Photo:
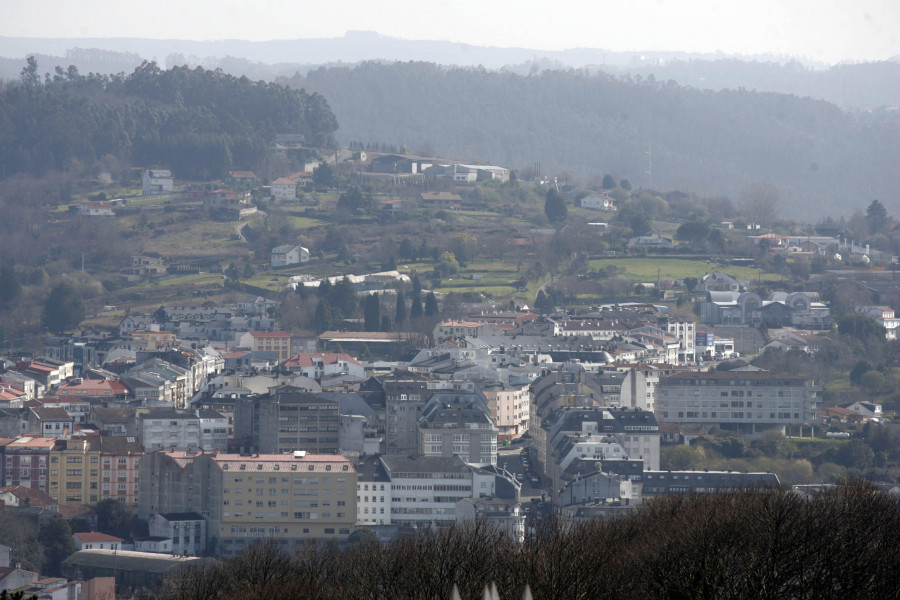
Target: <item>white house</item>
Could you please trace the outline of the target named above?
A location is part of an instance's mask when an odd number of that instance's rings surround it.
[[[271,184],[271,193],[274,200],[283,202],[296,200],[297,186],[297,182],[289,178],[284,177],[276,180]]]
[[[77,550],[94,549],[121,550],[123,541],[121,538],[103,533],[97,532],[85,532],[72,534]]]
[[[281,267],[308,262],[310,258],[309,250],[299,245],[282,245],[274,248],[271,253],[271,266],[274,268]]]
[[[146,196],[172,193],[174,190],[174,176],[170,170],[149,169],[144,172],[142,184],[142,195]]]
[[[891,307],[877,306],[857,306],[856,311],[864,314],[874,319],[886,329],[886,340],[894,340],[898,339],[897,331],[900,326],[900,318],[895,318],[895,312]]]
[[[113,205],[107,201],[83,201],[80,206],[80,214],[84,216],[115,216],[113,209]]]
[[[581,208],[605,211],[616,211],[615,199],[607,194],[601,193],[596,193],[587,196],[581,199]]]

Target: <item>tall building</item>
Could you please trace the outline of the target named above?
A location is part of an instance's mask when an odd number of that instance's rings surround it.
[[[770,429],[785,431],[786,427],[813,426],[819,419],[822,387],[803,377],[760,371],[690,372],[673,374],[660,379],[657,413],[661,421],[707,425],[749,434],[753,434]]]
[[[6,486],[15,485],[32,488],[47,493],[49,489],[50,454],[56,442],[55,438],[23,436],[11,441],[3,447],[4,459],[4,466],[3,473]]]
[[[396,373],[382,382],[385,396],[385,407],[386,419],[384,437],[384,453],[406,455],[417,453],[419,448],[418,420],[422,409],[433,393],[428,387],[427,380],[421,376],[409,373]]]
[[[286,385],[270,389],[269,393],[254,397],[237,399],[235,406],[235,437],[261,453],[267,454],[298,450],[319,454],[338,454],[339,447],[340,405],[338,401],[304,391],[297,387]]]
[[[202,474],[203,498],[207,502],[208,534],[217,538],[217,553],[224,556],[236,555],[246,546],[262,538],[279,540],[282,544],[297,545],[310,541],[332,540],[345,541],[356,525],[357,472],[349,460],[341,456],[308,454],[299,451],[286,454],[262,454],[251,457],[230,454],[204,455],[197,458]]]
[[[439,400],[437,396],[425,407],[419,421],[420,454],[427,456],[459,456],[465,463],[488,464],[495,465],[497,461],[497,439],[498,429],[493,424],[487,413],[470,402],[444,402]]]

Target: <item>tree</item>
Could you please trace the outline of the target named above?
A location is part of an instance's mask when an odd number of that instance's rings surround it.
[[[544,211],[551,223],[558,224],[564,222],[567,217],[567,206],[565,200],[559,192],[552,187],[548,192],[546,197]]]
[[[705,223],[698,221],[689,221],[679,226],[676,232],[676,238],[680,240],[691,242],[691,247],[694,248],[696,244],[704,242],[710,236],[710,227]]]
[[[614,177],[610,174],[606,174],[603,178],[602,183],[602,187],[608,190],[616,188],[616,182]]]
[[[875,199],[869,205],[866,211],[866,220],[868,224],[869,232],[873,234],[885,231],[889,227],[888,214],[886,208],[879,200]]]
[[[321,162],[313,171],[313,181],[316,187],[334,187],[335,183],[334,169],[327,162]]]
[[[133,511],[121,502],[114,499],[107,499],[99,502],[96,506],[95,511],[97,515],[97,529],[127,540],[132,538],[131,530],[135,520],[135,515]]]
[[[543,289],[539,289],[536,296],[535,301],[535,306],[539,311],[541,315],[542,315],[553,310],[553,302],[545,293]]]
[[[426,295],[424,309],[424,316],[429,317],[438,316],[439,311],[438,303],[433,290]]]
[[[413,297],[410,308],[410,319],[414,320],[422,317],[424,313],[422,303],[420,297],[417,295]]]
[[[61,562],[76,551],[70,526],[64,518],[58,517],[52,519],[41,528],[38,535],[38,539],[43,547],[45,559],[44,570],[48,575],[61,576]]]
[[[398,290],[397,295],[395,313],[394,321],[399,328],[406,320],[407,315],[405,301],[405,297],[402,290]]]
[[[26,65],[22,70],[20,76],[24,85],[31,87],[37,87],[41,84],[40,75],[38,69],[38,64],[35,57],[33,55],[26,58]]]
[[[21,563],[23,568],[35,572],[42,572],[43,568],[44,558],[42,547],[31,525],[10,511],[0,511],[0,543],[15,549],[14,560]]]
[[[43,318],[44,326],[53,333],[60,333],[78,326],[84,318],[84,309],[80,295],[72,285],[65,281],[52,288],[44,303]]]
[[[414,274],[412,282],[412,294],[415,298],[420,295],[422,291],[422,285],[420,280],[418,274]]]
[[[699,283],[698,279],[694,277],[687,277],[683,279],[683,281],[685,287],[689,293],[692,293]]]
[[[379,330],[381,320],[380,311],[380,302],[377,294],[370,294],[365,297],[364,316],[364,327],[365,331],[373,332]]]
[[[333,313],[330,305],[327,299],[321,298],[316,308],[313,319],[317,332],[320,333],[332,329],[333,325]]]
[[[344,212],[351,213],[355,213],[363,211],[366,203],[365,198],[360,189],[356,186],[352,186],[340,195],[337,205],[338,209]]]
[[[743,189],[740,195],[740,204],[743,208],[744,215],[753,223],[768,226],[772,225],[777,218],[780,201],[780,195],[776,186],[771,183],[755,183]]]
[[[21,284],[18,275],[14,266],[10,264],[4,264],[0,269],[0,307],[7,305],[17,298],[21,291]]]
[[[168,321],[168,316],[166,311],[164,307],[160,306],[153,314],[152,316],[154,323],[162,325]]]
[[[632,185],[631,185],[629,180],[623,178],[620,182],[619,187],[627,191],[629,191],[632,189]]]

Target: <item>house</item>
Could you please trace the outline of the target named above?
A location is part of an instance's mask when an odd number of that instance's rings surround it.
[[[284,362],[283,367],[293,373],[302,375],[311,379],[319,380],[334,375],[348,375],[361,380],[365,379],[365,368],[361,363],[346,353],[301,353],[293,356]]]
[[[856,306],[856,311],[874,319],[885,328],[886,332],[885,336],[887,340],[897,340],[898,336],[897,332],[900,327],[900,318],[895,318],[895,312],[892,308],[884,306]]]
[[[593,193],[581,199],[581,207],[588,209],[606,211],[616,211],[615,199],[605,193]]]
[[[130,269],[126,269],[126,273],[141,277],[151,277],[165,275],[167,270],[165,262],[162,258],[146,256],[132,256],[132,263]]]
[[[451,210],[458,210],[462,204],[462,199],[460,195],[452,192],[422,192],[419,197],[420,203],[424,206],[438,209]]]
[[[774,428],[784,432],[786,427],[801,427],[818,422],[821,416],[820,406],[822,387],[803,377],[760,371],[717,371],[713,372],[683,372],[661,377],[658,393],[657,413],[662,421],[715,426],[740,433],[755,434]]]
[[[174,191],[174,176],[170,170],[149,169],[144,172],[142,183],[142,196],[169,194]]]
[[[271,187],[271,192],[272,196],[276,202],[291,202],[296,200],[297,186],[297,182],[292,179],[286,177],[282,177],[272,182]]]
[[[257,186],[259,182],[259,179],[256,174],[251,171],[230,171],[225,179],[225,183],[231,187],[237,189],[246,190],[251,189]]]
[[[309,250],[299,245],[281,245],[274,248],[271,252],[271,258],[270,263],[273,268],[277,268],[287,266],[308,262],[310,258]]]
[[[74,427],[74,420],[64,408],[58,407],[48,407],[40,406],[38,407],[30,407],[29,412],[26,433],[42,436],[48,438],[57,438],[71,434]]]
[[[645,249],[646,250],[669,250],[674,248],[675,246],[672,241],[657,235],[651,235],[649,236],[639,236],[629,239],[627,245],[628,249],[635,250]]]
[[[841,408],[852,411],[861,416],[869,419],[878,420],[883,417],[882,405],[871,402],[859,401],[840,405]]]
[[[96,549],[121,550],[124,540],[118,537],[99,532],[84,532],[72,534],[73,539],[77,550]]]
[[[243,334],[237,341],[241,349],[245,348],[255,352],[260,352],[265,351],[274,353],[275,359],[279,362],[287,360],[291,355],[291,334],[283,331],[250,331]]]
[[[33,584],[39,577],[38,573],[23,569],[16,566],[17,567],[8,567],[0,568],[0,590],[16,590]]]
[[[83,201],[80,206],[80,214],[83,216],[115,216],[112,203],[105,201]]]
[[[169,513],[151,515],[148,521],[150,536],[154,538],[166,538],[172,542],[168,550],[174,554],[189,556],[196,556],[205,554],[207,536],[206,521],[202,516],[194,512],[188,512],[178,513],[173,512]]]

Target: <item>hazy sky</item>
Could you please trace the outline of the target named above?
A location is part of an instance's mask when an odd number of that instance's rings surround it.
[[[588,46],[616,51],[655,50],[791,55],[828,63],[846,61],[879,60],[900,55],[900,0],[542,0],[452,0],[439,2],[428,0],[162,0],[138,3],[131,0],[0,0],[0,35],[23,37],[133,37],[200,40],[244,39],[254,41],[342,36],[347,30],[364,30],[404,39],[456,41],[485,46],[517,47],[553,50]]]

